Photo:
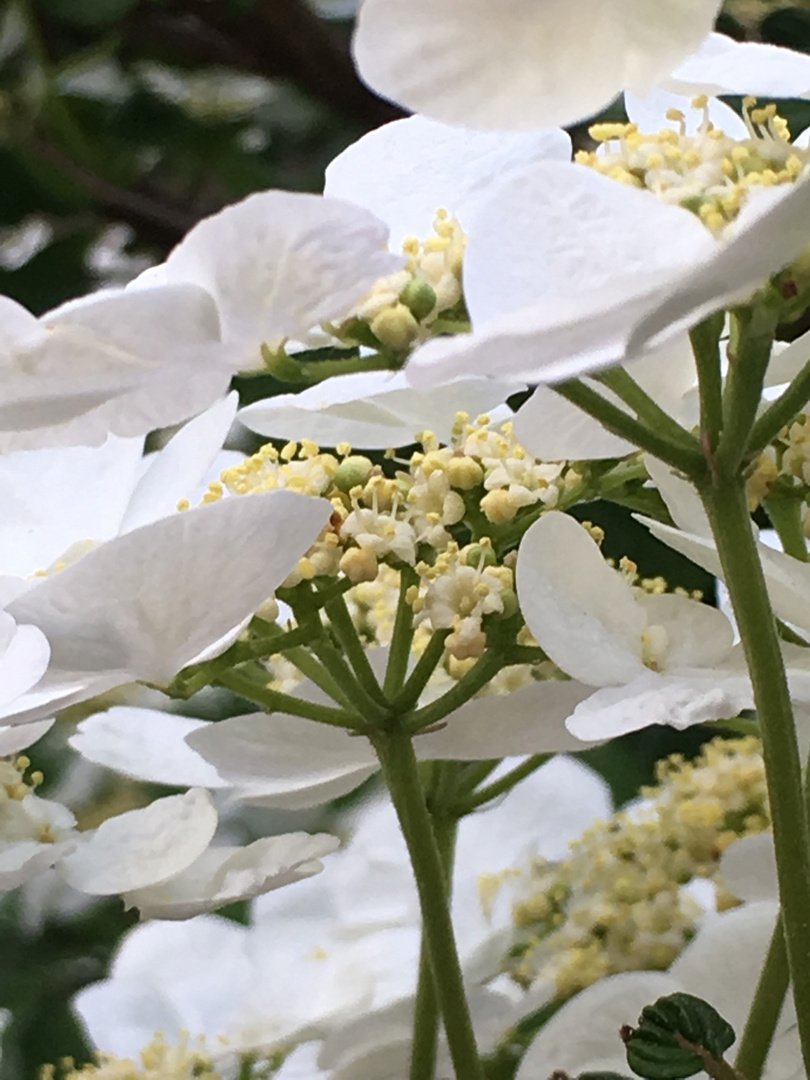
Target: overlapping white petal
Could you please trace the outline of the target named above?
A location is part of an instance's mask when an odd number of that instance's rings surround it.
[[[698,48],[660,82],[666,90],[689,97],[698,94],[725,95],[750,95],[765,99],[806,97],[810,91],[810,58],[802,52],[756,42],[737,42],[721,34],[711,33]]]
[[[571,733],[584,739],[610,738],[656,722],[680,728],[733,715],[752,704],[752,692],[739,647],[734,647],[733,629],[725,615],[713,608],[678,595],[648,595],[634,589],[603,558],[596,544],[573,518],[553,512],[540,518],[525,534],[518,554],[517,589],[527,624],[541,646],[560,667],[582,683],[599,689],[576,706],[566,723]],[[798,673],[804,693],[807,680]]]
[[[638,89],[643,93],[697,47],[711,28],[719,5],[711,0],[665,1],[652,10],[640,0],[627,4],[582,0],[574,4],[554,0],[538,5],[528,0],[509,0],[494,7],[483,0],[449,0],[438,9],[427,0],[366,0],[360,10],[353,50],[361,75],[375,90],[415,111],[452,123],[488,129],[525,130],[584,119],[600,111],[624,88]]]
[[[420,392],[410,385],[404,372],[378,372],[337,375],[297,394],[284,394],[255,402],[239,412],[238,419],[252,430],[270,437],[293,439],[310,438],[327,447],[345,442],[358,449],[401,447],[414,442],[417,434],[430,429],[444,442],[449,442],[457,412],[464,411],[473,416],[505,409],[504,402],[510,395],[525,389],[525,384],[512,380],[461,377],[435,387],[428,393]]]
[[[510,171],[540,160],[570,160],[571,146],[569,135],[557,127],[525,134],[481,132],[446,124],[418,115],[384,125],[364,135],[335,158],[326,169],[324,193],[366,208],[389,226],[391,250],[398,250],[403,240],[411,235],[421,240],[430,233],[437,210],[441,208],[459,220],[463,228],[468,210],[494,180],[500,179]]]
[[[198,223],[169,256],[161,271],[165,282],[195,285],[213,299],[220,321],[223,341],[233,350],[236,368],[261,367],[261,345],[274,348],[286,338],[300,339],[319,324],[343,316],[378,279],[402,266],[402,258],[386,253],[387,230],[383,224],[366,211],[339,200],[298,193],[270,191],[255,194]]]
[[[465,269],[465,293],[473,325],[473,334],[428,342],[414,352],[407,373],[414,386],[431,386],[458,374],[496,374],[540,382],[554,382],[636,357],[671,339],[713,311],[748,298],[767,278],[799,255],[810,242],[810,184],[802,183],[756,192],[743,207],[736,222],[718,242],[689,210],[659,201],[650,193],[620,184],[583,167],[548,162],[514,174],[493,189],[489,203],[479,203],[470,226]]]
[[[138,679],[163,684],[213,644],[236,628],[263,603],[296,564],[328,520],[329,504],[284,491],[225,501],[166,518],[134,530],[91,551],[83,559],[19,597],[7,609],[16,619],[37,625],[50,640],[53,666],[61,671],[83,673],[120,683]]]
[[[183,284],[137,290],[108,290],[65,305],[37,319],[5,297],[0,299],[7,327],[2,344],[0,371],[4,402],[0,411],[0,450],[29,449],[45,446],[100,445],[110,433],[124,437],[141,436],[156,428],[178,423],[202,411],[225,393],[233,369],[228,350],[222,347],[216,305],[203,289]]]

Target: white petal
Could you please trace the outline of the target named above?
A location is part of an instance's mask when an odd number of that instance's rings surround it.
[[[47,669],[52,650],[46,637],[37,627],[30,625],[19,625],[11,641],[0,657],[0,708],[16,707],[20,698],[37,684]]]
[[[768,901],[778,901],[776,866],[772,834],[764,833],[759,835],[744,837],[734,842],[724,853],[721,860],[721,876],[724,884],[732,895],[745,902]]]
[[[622,360],[635,325],[697,265],[716,252],[717,243],[693,214],[577,165],[543,163],[511,176],[493,189],[491,201],[478,207],[471,226],[465,262],[465,293],[474,328],[473,334],[429,342],[414,352],[407,371],[414,385],[435,383],[456,374],[502,374],[548,383]]]
[[[538,681],[504,695],[488,695],[471,700],[449,716],[441,730],[418,735],[413,745],[420,760],[481,760],[545,752],[554,753],[583,749],[581,741],[570,735],[564,724],[579,703],[589,696],[594,690],[575,681]]]
[[[704,93],[710,94],[749,95],[770,99],[805,97],[810,91],[810,58],[801,52],[772,45],[752,42],[737,42],[723,35],[712,33],[694,53],[680,64],[664,82],[665,86],[674,92],[689,96]]]
[[[530,453],[542,460],[588,460],[623,456],[634,450],[634,445],[610,433],[598,422],[549,388],[539,384],[517,414],[514,421],[514,435]]]
[[[74,842],[54,843],[47,844],[33,841],[0,842],[0,892],[10,891],[38,876],[53,866],[63,857],[68,855],[75,847]]]
[[[206,289],[217,301],[224,339],[243,348],[242,367],[260,364],[259,347],[264,342],[272,346],[285,338],[299,338],[319,324],[345,314],[379,278],[402,266],[402,259],[384,253],[388,230],[369,213],[344,202],[301,193],[272,191],[255,194],[198,223],[170,255],[164,267],[169,281],[190,282]]]
[[[230,499],[160,520],[96,548],[75,564],[18,599],[8,609],[10,613],[43,629],[52,645],[53,664],[66,670],[129,673],[129,677],[164,684],[204,649],[254,612],[282,581],[316,537],[329,515],[329,503],[285,492]]]
[[[711,537],[711,526],[696,490],[692,484],[678,475],[669,467],[650,455],[645,455],[644,461],[649,474],[665,503],[675,525],[683,531],[707,537]]]
[[[651,972],[631,972],[603,978],[571,999],[551,1018],[531,1044],[516,1074],[516,1080],[539,1080],[548,1076],[555,1070],[563,1070],[573,1075],[586,1071],[614,1071],[624,1076],[627,1070],[626,1059],[619,1032],[624,1024],[635,1024],[642,1008],[661,996],[681,990],[679,982],[665,973]]]
[[[143,447],[143,439],[119,439],[112,436],[100,447],[64,447],[11,453],[0,457],[0,499],[4,508],[4,523],[0,535],[0,567],[4,574],[27,576],[52,564],[75,542],[83,540],[104,541],[117,534],[132,490],[135,485]]]
[[[512,169],[540,160],[570,160],[571,150],[570,136],[558,128],[524,134],[477,132],[431,120],[421,115],[383,125],[364,135],[335,158],[326,169],[324,195],[340,198],[368,209],[389,226],[391,250],[398,250],[405,237],[414,236],[421,240],[430,235],[437,209],[442,208],[465,224],[465,210],[469,203]]]
[[[233,422],[238,404],[238,395],[234,391],[185,425],[160,452],[147,459],[148,469],[138,482],[127,507],[120,529],[124,533],[174,512],[179,501],[192,495],[220,452]]]
[[[670,968],[670,975],[681,983],[683,989],[710,1002],[735,1029],[739,1036],[742,1031],[773,930],[778,908],[777,902],[748,904],[708,919],[696,937]]]
[[[654,13],[640,0],[622,4],[600,0],[582,0],[575,6],[556,0],[538,6],[530,0],[502,0],[496,8],[482,0],[446,0],[439,9],[428,0],[366,0],[360,9],[354,46],[355,57],[362,77],[377,91],[411,109],[448,122],[488,129],[512,128],[525,130],[584,119],[603,109],[624,87],[647,89],[698,45],[711,28],[718,4],[701,0],[659,3]]]
[[[607,565],[598,547],[579,523],[565,514],[555,512],[545,514],[527,530],[519,549],[517,568],[517,591],[527,624],[542,648],[569,675],[591,686],[615,685],[633,679],[644,670],[641,660],[641,635],[646,625],[646,616],[621,575]]]
[[[54,724],[54,720],[48,719],[42,721],[34,722],[17,727],[0,727],[0,757],[5,757],[13,755],[30,746],[46,734]]]
[[[639,596],[637,601],[646,611],[649,625],[663,627],[668,639],[665,658],[666,672],[674,674],[677,669],[685,667],[708,668],[723,663],[734,645],[734,634],[732,626],[726,616],[715,608],[684,596],[671,594],[647,594]]]
[[[276,713],[270,715],[258,713],[232,718],[203,728],[187,736],[188,745],[214,766],[222,777],[260,798],[263,805],[288,805],[287,800],[291,795],[299,805],[308,805],[299,801],[311,795],[314,806],[321,798],[323,786],[338,782],[345,791],[358,786],[379,767],[368,740],[362,737],[352,737],[342,729]]]
[[[720,669],[694,669],[690,672],[679,672],[670,676],[648,671],[623,686],[600,689],[578,707],[566,723],[571,734],[584,740],[610,739],[655,724],[667,725],[682,730],[692,725],[736,717],[741,709],[753,707],[753,696],[747,676],[736,671],[725,673]]]
[[[234,847],[210,848],[184,871],[161,884],[125,893],[124,899],[127,907],[138,907],[142,918],[187,919],[239,900],[249,900],[269,891],[313,875],[323,869],[319,859],[339,847],[339,839],[325,834],[311,835],[300,832],[260,839],[242,848]]]
[[[404,372],[371,372],[335,376],[297,394],[280,395],[253,403],[239,412],[238,419],[252,430],[271,437],[295,439],[311,437],[322,446],[333,446],[346,441],[354,448],[368,449],[404,446],[415,441],[416,435],[427,428],[436,433],[441,441],[449,443],[457,412],[464,411],[473,416],[489,412],[502,404],[508,396],[525,389],[525,384],[515,381],[479,378],[460,378],[425,393],[410,386]]]
[[[185,794],[158,799],[145,808],[133,810],[108,819],[86,838],[76,851],[61,862],[60,873],[71,886],[91,895],[110,895],[157,884],[181,872],[198,858],[208,846],[217,826],[217,813],[207,792],[196,787]]]
[[[197,786],[215,789],[228,786],[214,768],[188,746],[184,738],[192,732],[209,726],[208,722],[157,710],[122,706],[116,706],[104,712],[97,713],[80,722],[68,743],[86,759],[136,779],[173,786]]]

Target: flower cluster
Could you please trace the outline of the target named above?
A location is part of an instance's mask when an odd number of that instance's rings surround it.
[[[204,1040],[198,1040],[199,1045],[190,1047],[188,1037],[182,1039],[177,1046],[172,1047],[160,1036],[156,1036],[153,1042],[141,1051],[139,1062],[109,1054],[100,1054],[95,1063],[77,1067],[71,1059],[65,1059],[58,1068],[52,1065],[45,1065],[41,1072],[41,1080],[222,1080],[222,1075],[206,1052]]]
[[[719,874],[720,856],[736,839],[768,830],[769,816],[763,765],[758,740],[750,737],[735,740],[716,739],[706,745],[694,762],[675,754],[657,765],[657,785],[643,790],[641,802],[592,827],[571,846],[571,855],[558,866],[535,861],[520,888],[522,895],[513,907],[517,938],[508,962],[512,977],[525,987],[539,979],[553,981],[558,995],[567,997],[608,975],[630,970],[666,969],[694,935],[703,908],[686,886],[697,877],[715,882],[719,911],[739,902],[724,889]]]

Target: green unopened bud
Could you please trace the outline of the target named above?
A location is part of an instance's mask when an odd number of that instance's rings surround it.
[[[491,544],[469,544],[464,550],[464,559],[467,566],[471,566],[477,569],[495,565],[497,562],[497,556]]]
[[[413,277],[403,289],[399,296],[399,301],[408,308],[416,320],[420,322],[428,316],[435,308],[437,301],[436,293],[428,282]]]
[[[511,589],[506,588],[501,591],[500,595],[503,605],[503,610],[498,615],[499,618],[509,618],[517,612],[519,607],[518,603],[518,599],[515,591]]]
[[[370,459],[361,455],[352,455],[344,459],[337,468],[333,478],[333,485],[346,494],[354,488],[364,486],[374,466]]]

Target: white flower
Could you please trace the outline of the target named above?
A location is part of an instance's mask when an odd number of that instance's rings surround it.
[[[80,700],[134,679],[163,684],[207,651],[212,655],[228,646],[241,625],[269,597],[317,536],[331,512],[328,503],[284,491],[247,499],[233,499],[155,521],[97,547],[74,564],[30,589],[8,605],[8,611],[19,622],[28,622],[42,630],[51,645],[51,678],[83,684],[73,700]]]
[[[348,847],[331,857],[324,875],[256,902],[248,929],[206,917],[178,925],[155,923],[128,933],[108,979],[79,993],[74,1003],[98,1046],[122,1055],[137,1053],[159,1029],[172,1041],[184,1030],[209,1037],[209,1051],[266,1051],[335,1033],[328,1054],[356,1057],[387,1034],[374,1023],[349,1049],[340,1035],[380,1008],[393,1010],[397,1025],[410,1008],[417,977],[419,946],[419,907],[406,850],[390,801],[380,797],[359,811]],[[554,858],[563,854],[567,840],[610,808],[605,785],[593,772],[573,761],[562,759],[549,764],[497,804],[460,822],[454,889],[454,913],[470,979],[488,978],[497,970],[503,931],[509,920],[506,902],[488,920],[482,908],[478,875],[507,871],[534,853]],[[499,1032],[508,1022],[501,1010]]]
[[[375,754],[366,737],[350,735],[340,729],[280,713],[253,713],[213,723],[146,709],[118,706],[82,721],[70,742],[85,758],[141,780],[231,789],[235,798],[265,806],[296,809],[325,803],[358,787],[380,768]],[[508,694],[473,699],[451,715],[442,729],[418,735],[413,745],[420,760],[482,760],[540,752],[553,752],[580,749],[582,744],[565,730],[563,722],[592,691],[575,681],[534,682]],[[296,690],[296,697],[323,702],[329,699],[307,681]]]
[[[671,594],[656,595],[634,587],[604,561],[597,545],[574,519],[559,513],[546,514],[526,532],[518,552],[517,589],[527,624],[543,649],[569,675],[600,690],[577,706],[566,725],[573,734],[587,739],[610,738],[657,722],[678,728],[737,715],[740,710],[752,706],[753,697],[740,646],[735,646],[732,626],[721,612],[686,596]],[[795,661],[794,690],[804,696],[808,693],[807,664],[800,655]]]
[[[459,374],[489,374],[551,382],[634,358],[677,335],[713,311],[747,299],[767,278],[799,256],[810,242],[806,151],[789,143],[778,120],[754,111],[763,124],[752,124],[738,147],[739,119],[726,139],[702,121],[697,132],[685,121],[662,118],[656,106],[669,101],[660,94],[643,103],[628,100],[628,112],[654,125],[652,133],[614,124],[593,129],[606,144],[603,152],[579,157],[576,166],[546,161],[525,167],[492,186],[488,201],[477,202],[469,224],[464,269],[465,295],[474,333],[427,343],[414,353],[407,371],[414,385],[425,386]],[[736,154],[755,154],[769,164],[738,173]],[[804,92],[810,85],[810,73],[802,72],[795,92]]]
[[[131,291],[111,289],[70,302],[37,319],[9,298],[0,297],[4,328],[0,340],[0,381],[3,405],[0,409],[0,451],[81,444],[99,445],[111,433],[128,438],[183,421],[201,411],[226,392],[233,368],[227,349],[222,346],[216,305],[203,289],[190,285],[173,285]]]
[[[366,211],[338,200],[300,193],[269,191],[255,194],[198,223],[159,267],[151,269],[134,282],[136,289],[153,280],[194,285],[213,299],[221,326],[222,340],[229,346],[238,369],[262,368],[261,346],[274,350],[288,338],[300,339],[322,323],[342,316],[379,278],[401,267],[402,258],[385,253],[386,227]]]
[[[554,1],[539,5],[529,0],[509,0],[495,7],[483,0],[449,0],[438,9],[425,0],[365,0],[359,15],[353,51],[362,76],[376,91],[412,109],[448,122],[483,128],[528,129],[576,121],[598,113],[625,87],[644,93],[697,47],[711,29],[719,5],[711,0],[665,1],[652,10],[640,0],[631,4],[596,0]]]
[[[143,457],[144,438],[123,439],[112,436],[100,447],[66,447],[16,452],[0,457],[0,502],[4,509],[4,524],[0,534],[0,573],[24,578],[50,568],[61,559],[70,563],[85,549],[175,512],[179,501],[194,494],[219,453],[235,415],[237,396],[234,392],[185,425],[159,452]]]

